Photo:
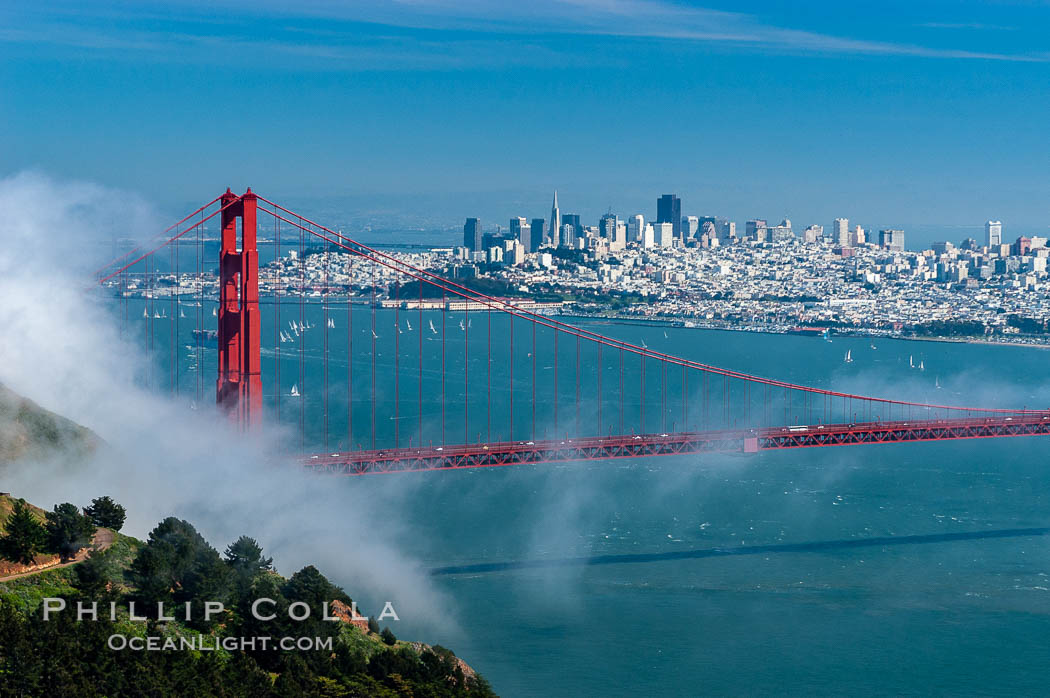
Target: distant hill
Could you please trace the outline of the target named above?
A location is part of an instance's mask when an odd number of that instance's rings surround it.
[[[0,466],[28,456],[47,457],[65,453],[77,458],[88,455],[101,443],[101,439],[92,431],[48,410],[21,396],[0,383]]]

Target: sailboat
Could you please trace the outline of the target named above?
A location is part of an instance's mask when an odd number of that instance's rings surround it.
[[[411,332],[413,329],[410,320],[406,318],[407,330]]]
[[[935,388],[937,389],[941,389],[941,386],[939,382],[939,377],[935,377]]]
[[[153,315],[153,319],[162,319],[162,315],[158,312],[155,310]]]
[[[186,317],[184,313],[180,307],[180,312],[179,317],[184,319]]]
[[[925,370],[924,363],[921,359],[918,367],[920,371],[924,371]]]
[[[217,308],[213,308],[212,311],[212,315],[213,317],[217,316]]]
[[[147,310],[145,306],[144,305],[143,313],[143,317],[145,318],[149,318],[149,315]]]
[[[290,396],[295,397],[299,397],[300,393],[298,389],[297,384],[293,384],[293,385],[290,392]]]
[[[641,347],[647,349],[648,347],[644,339],[644,337],[641,341]]]
[[[330,318],[327,321],[327,328],[332,329],[336,328],[335,327],[334,319]]]
[[[870,343],[870,348],[873,350],[877,350],[877,346],[872,343]]]
[[[461,320],[460,319],[459,326],[461,330],[461,331],[465,331],[465,326],[463,321]]]
[[[663,334],[664,338],[667,339],[668,339],[668,335],[666,331],[664,331]]]
[[[844,358],[844,363],[852,363],[853,361],[851,354],[851,350],[847,350],[847,351]]]
[[[432,321],[433,320],[429,320],[429,327],[430,331],[434,334],[437,334],[437,331]]]
[[[377,339],[379,338],[375,331],[373,329],[372,331],[372,335],[373,339]]]
[[[911,354],[909,357],[909,366],[910,368],[914,368],[913,356]]]

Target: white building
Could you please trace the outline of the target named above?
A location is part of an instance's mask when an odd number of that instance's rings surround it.
[[[654,233],[657,246],[669,248],[673,245],[674,234],[673,236],[674,227],[672,223],[669,222],[665,223],[657,223],[653,225]]]
[[[999,221],[991,221],[991,220],[985,223],[986,239],[986,244],[990,247],[1000,245],[1002,244],[1002,223]]]
[[[648,223],[644,225],[641,242],[642,247],[646,249],[654,248],[655,244],[655,233],[653,223]]]
[[[836,218],[833,223],[832,232],[832,240],[840,246],[846,247],[850,246],[850,234],[848,218]]]

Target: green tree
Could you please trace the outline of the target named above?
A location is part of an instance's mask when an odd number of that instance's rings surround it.
[[[389,627],[384,627],[380,635],[383,642],[388,645],[393,646],[397,641],[396,637]]]
[[[70,503],[64,503],[55,506],[53,511],[46,514],[46,522],[47,542],[49,549],[61,555],[63,560],[67,560],[74,556],[79,550],[89,545],[96,530],[96,525],[74,505]]]
[[[368,628],[370,633],[379,634],[380,630],[377,620],[374,616],[368,616]]]
[[[111,584],[120,581],[122,572],[119,562],[115,559],[114,550],[94,550],[86,560],[75,566],[75,575],[74,586],[87,597],[97,597],[103,594]]]
[[[108,496],[103,496],[93,500],[90,506],[85,508],[84,512],[96,526],[110,529],[118,532],[124,524],[126,517],[126,511],[124,507],[117,503]]]
[[[131,578],[138,591],[137,597],[151,605],[161,601],[179,603],[191,602],[193,619],[191,626],[205,628],[220,621],[216,616],[207,623],[203,617],[203,602],[208,601],[225,602],[229,597],[230,570],[213,547],[186,521],[169,516],[150,532],[147,543],[141,547],[131,565]]]
[[[10,560],[23,564],[31,564],[46,540],[46,531],[23,498],[14,503],[13,509],[5,524],[5,532],[0,539],[0,555]]]

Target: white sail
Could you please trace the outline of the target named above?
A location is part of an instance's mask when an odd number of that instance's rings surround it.
[[[909,366],[910,368],[914,368],[913,356],[911,354],[909,357]]]
[[[437,334],[437,331],[432,321],[433,320],[429,320],[429,326],[430,330],[433,334]]]
[[[293,385],[290,392],[290,396],[296,397],[300,396],[299,390],[298,389],[297,384],[293,384]]]
[[[149,317],[148,312],[145,306],[144,307],[143,312],[143,316],[144,318],[148,318]]]
[[[411,332],[413,329],[410,320],[406,318],[407,330]]]

